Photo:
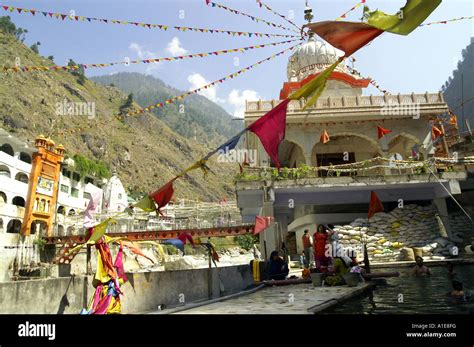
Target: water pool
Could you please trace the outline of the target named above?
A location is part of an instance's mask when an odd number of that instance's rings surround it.
[[[375,289],[369,293],[349,300],[323,312],[323,314],[415,314],[445,314],[449,313],[458,314],[474,314],[474,265],[459,265],[454,267],[456,274],[456,279],[464,283],[464,291],[471,294],[471,298],[466,301],[455,300],[446,295],[452,290],[451,280],[448,276],[448,272],[445,266],[430,267],[431,277],[416,277],[411,274],[411,268],[392,269],[377,269],[372,272],[393,271],[400,271],[400,277],[386,279],[386,283],[378,283]]]

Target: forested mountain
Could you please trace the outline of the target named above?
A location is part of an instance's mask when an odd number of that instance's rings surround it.
[[[214,146],[231,137],[240,131],[243,127],[242,121],[233,121],[230,115],[221,107],[204,97],[199,95],[192,95],[182,100],[181,102],[154,109],[153,113],[175,131],[186,138],[195,139],[199,142],[210,146]],[[143,107],[155,104],[184,93],[184,92],[169,86],[159,79],[155,77],[138,73],[119,73],[111,75],[95,77],[91,79],[104,85],[113,85],[118,88],[127,93],[133,93],[134,100]],[[180,111],[180,105],[184,106]]]

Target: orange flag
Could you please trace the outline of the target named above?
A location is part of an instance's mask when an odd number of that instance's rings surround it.
[[[325,144],[329,142],[330,141],[330,137],[327,131],[328,130],[323,130],[325,131],[321,134],[320,141],[321,143]]]
[[[384,137],[386,135],[392,132],[392,130],[389,130],[379,126],[377,126],[378,135],[378,139],[380,139]]]
[[[443,135],[443,133],[440,129],[433,125],[432,128],[432,139],[434,140]]]
[[[374,214],[378,213],[379,212],[383,212],[384,210],[383,204],[382,203],[374,191],[371,191],[371,195],[370,200],[368,215],[368,219],[372,218]]]

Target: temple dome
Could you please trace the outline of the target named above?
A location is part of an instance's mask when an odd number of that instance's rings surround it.
[[[300,80],[306,77],[311,73],[324,70],[327,66],[332,64],[337,61],[337,59],[344,55],[344,52],[335,48],[326,42],[310,37],[306,43],[298,47],[289,59],[287,72],[289,81],[294,80]]]

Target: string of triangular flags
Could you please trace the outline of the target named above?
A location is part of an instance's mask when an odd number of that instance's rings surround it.
[[[209,88],[214,86],[214,85],[222,83],[229,79],[232,79],[264,63],[284,54],[302,44],[300,43],[270,56],[253,64],[248,66],[233,73],[224,77],[209,83],[201,87],[182,94],[161,102],[146,107],[136,111],[125,114],[125,116],[131,116],[147,112],[153,109],[163,107],[174,102],[182,99],[190,95],[195,94],[201,91]]]
[[[83,16],[72,14],[59,13],[47,11],[42,11],[34,9],[21,8],[0,4],[0,7],[4,10],[11,13],[16,12],[20,14],[25,14],[29,13],[34,17],[37,13],[41,14],[46,18],[57,19],[63,21],[67,19],[71,21],[88,23],[97,22],[107,24],[111,24],[130,25],[143,28],[165,30],[172,29],[183,32],[189,31],[201,33],[206,33],[215,34],[213,33],[225,34],[233,36],[277,37],[294,38],[300,37],[295,35],[252,32],[237,31],[221,29],[199,28],[195,27],[175,26],[160,24],[155,24],[139,22],[119,20],[115,19],[100,18]]]
[[[447,20],[432,22],[420,25],[421,26],[428,26],[436,24],[447,24],[453,22],[464,20],[467,20],[474,19],[474,16],[469,16],[467,17],[461,17],[448,20]]]
[[[292,25],[296,28],[296,29],[301,30],[301,27],[300,27],[288,18],[285,16],[272,9],[271,7],[264,3],[263,2],[262,0],[256,0],[256,1],[259,5],[261,7],[263,6],[264,8],[273,13],[273,14],[278,16]]]
[[[103,68],[118,65],[143,64],[156,63],[164,61],[175,61],[189,59],[210,57],[213,56],[218,56],[233,53],[245,53],[250,50],[254,50],[271,46],[276,46],[297,41],[302,39],[294,39],[285,41],[270,43],[255,45],[239,48],[199,53],[177,56],[146,59],[140,60],[127,60],[118,62],[106,63],[83,64],[63,66],[56,65],[52,66],[19,66],[9,67],[5,66],[0,69],[0,71],[7,72],[20,72],[43,71],[55,71],[62,70],[69,71],[78,70],[82,68],[86,69],[95,68]]]
[[[156,108],[160,108],[174,103],[191,95],[196,94],[213,86],[234,78],[264,63],[284,54],[285,53],[292,50],[302,44],[300,43],[281,51],[255,63],[219,79],[209,83],[203,86],[189,91],[153,105],[148,106],[144,108],[124,114],[118,114],[113,116],[116,120],[123,121],[125,117],[134,116],[150,111]],[[60,136],[77,133],[89,129],[84,127],[76,127],[78,128],[58,129],[56,133]],[[106,125],[111,121],[107,119],[108,120],[98,121],[93,124],[97,127],[102,125]]]
[[[297,32],[295,33],[300,34],[300,31],[297,31],[293,29],[288,28],[282,25],[279,25],[269,21],[259,18],[237,10],[231,8],[218,3],[214,2],[210,0],[204,0],[206,1],[206,5],[211,5],[211,7],[216,7],[230,12],[234,14],[241,15],[249,18],[256,22],[261,22],[266,24],[275,28],[279,28],[288,31]]]
[[[382,93],[386,95],[389,95],[392,94],[385,89],[381,88],[381,87],[373,78],[369,77],[364,77],[370,80],[370,82],[369,83]],[[347,67],[352,74],[355,74],[361,77],[362,77],[362,74],[356,69],[347,65],[346,67]],[[351,57],[351,60],[355,62],[355,58]]]
[[[362,0],[354,6],[349,10],[341,15],[341,16],[336,19],[336,21],[339,21],[345,19],[349,13],[355,10],[361,6],[366,3],[366,0]]]

